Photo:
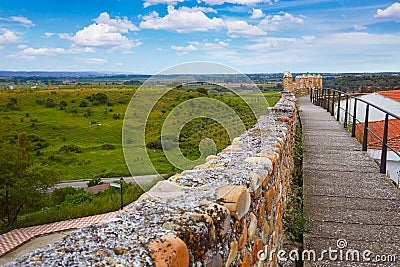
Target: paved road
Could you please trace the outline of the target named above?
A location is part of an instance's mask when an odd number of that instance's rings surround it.
[[[52,192],[55,188],[66,187],[70,186],[76,188],[87,188],[87,182],[90,180],[86,179],[85,180],[81,180],[67,181],[60,183],[57,184],[53,187],[47,191]],[[137,182],[135,183],[142,184],[149,183],[154,179],[155,179],[160,176],[156,175],[142,175],[144,176],[124,177],[123,177],[125,182]],[[101,180],[105,183],[109,183],[115,181],[120,181],[118,180],[122,177],[117,177],[113,178],[102,178]]]
[[[304,177],[305,206],[304,210],[310,232],[304,235],[304,249],[315,251],[317,259],[323,256],[323,260],[306,261],[304,266],[316,266],[320,267],[329,266],[400,266],[400,193],[385,175],[379,173],[379,169],[374,160],[361,150],[361,146],[328,112],[317,106],[313,105],[307,97],[299,98],[305,148],[303,165]],[[367,259],[375,260],[379,257],[388,259],[392,255],[396,255],[396,262],[371,262]],[[351,261],[353,252],[359,255],[359,261]],[[337,251],[328,256],[329,248]],[[367,250],[372,251],[371,255]],[[328,250],[323,254],[323,250]]]

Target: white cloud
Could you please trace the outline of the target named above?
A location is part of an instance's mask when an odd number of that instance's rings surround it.
[[[243,37],[263,36],[267,34],[259,27],[254,25],[249,25],[246,21],[234,20],[229,20],[225,21],[220,18],[210,18],[204,13],[217,13],[214,9],[210,8],[194,7],[193,8],[183,7],[176,9],[170,5],[168,8],[168,14],[164,17],[160,17],[158,13],[154,11],[148,15],[142,17],[143,21],[139,24],[142,29],[167,30],[174,30],[180,33],[203,32],[211,30],[218,30],[226,28],[229,36],[234,38]]]
[[[316,37],[311,35],[309,36],[302,36],[302,38],[304,41],[304,43],[309,44],[313,43],[316,39]]]
[[[179,2],[183,2],[186,0],[146,0],[143,5],[144,7],[145,8],[152,5],[165,4],[171,5],[175,5]]]
[[[121,18],[117,17],[112,20],[107,12],[102,12],[99,17],[93,20],[96,22],[78,31],[72,36],[68,34],[59,34],[59,37],[73,41],[75,45],[83,47],[92,47],[109,49],[116,50],[129,50],[134,47],[141,46],[141,41],[131,39],[121,34],[130,32],[140,30],[126,18]]]
[[[356,25],[355,24],[354,29],[358,31],[367,29],[367,27],[363,25]]]
[[[229,43],[222,41],[216,40],[216,42],[215,43],[209,42],[205,41],[207,42],[200,43],[200,46],[202,46],[206,48],[213,49],[219,49],[224,48],[229,46]]]
[[[303,24],[304,22],[303,18],[299,17],[295,17],[291,14],[286,12],[281,12],[277,15],[270,15],[261,21],[259,26],[264,29],[267,29],[275,31],[281,26],[283,25],[294,24]]]
[[[19,23],[26,27],[31,27],[35,26],[32,21],[25,17],[21,16],[12,16],[8,18],[10,19],[8,20]]]
[[[173,50],[179,55],[185,55],[191,52],[198,50],[198,48],[193,44],[189,44],[186,46],[178,46],[172,45],[171,48]]]
[[[268,0],[198,0],[210,5],[221,5],[225,3],[235,4],[242,5],[252,5],[264,3],[272,4],[272,2],[274,1]],[[278,2],[278,0],[276,0],[273,2]]]
[[[215,42],[211,42],[207,40],[203,40],[202,42],[197,41],[193,41],[189,42],[187,46],[178,46],[172,45],[171,48],[173,50],[179,55],[185,55],[191,52],[195,51],[200,50],[208,52],[212,51],[223,50],[230,45],[228,43],[217,39],[213,41]]]
[[[258,39],[256,44],[248,45],[249,46],[244,46],[244,49],[256,52],[268,52],[274,50],[282,50],[286,49],[300,40],[293,38],[289,38],[269,37],[265,37],[267,38],[262,38]]]
[[[25,45],[20,45],[17,47],[19,51],[15,53],[10,55],[9,57],[28,59],[32,60],[36,58],[36,56],[56,56],[62,54],[66,54],[87,53],[92,53],[96,51],[92,48],[82,48],[74,46],[68,49],[62,48],[45,47],[39,48],[35,48],[29,47]]]
[[[45,32],[43,37],[45,38],[49,38],[53,36],[55,34],[50,32]]]
[[[104,12],[100,14],[98,18],[94,19],[94,21],[98,24],[103,24],[108,25],[115,28],[112,30],[115,32],[122,33],[126,33],[130,31],[138,31],[139,29],[130,21],[125,17],[121,19],[122,18],[116,17],[115,19],[111,19],[109,14],[106,12]]]
[[[243,37],[247,37],[262,36],[266,35],[266,32],[261,29],[261,28],[257,26],[251,25],[244,21],[225,21],[225,24],[228,31],[228,35],[233,38]]]
[[[20,41],[20,37],[15,33],[7,29],[3,29],[1,34],[0,35],[0,43],[14,43]]]
[[[252,19],[256,19],[264,17],[265,15],[261,9],[253,8],[252,11],[251,17]]]
[[[25,27],[29,28],[35,26],[32,21],[25,17],[21,16],[11,16],[6,18],[0,17],[1,22],[2,21],[4,21],[20,24]]]
[[[82,61],[87,64],[102,64],[107,63],[107,59],[101,58],[81,58]]]
[[[377,18],[382,19],[386,19],[391,20],[400,21],[400,4],[399,2],[395,2],[390,6],[383,10],[382,9],[378,9],[377,12],[374,17]]]
[[[140,28],[144,29],[165,30],[174,30],[180,33],[201,32],[205,32],[209,30],[217,30],[223,28],[224,24],[223,20],[219,18],[211,18],[207,17],[206,12],[216,12],[212,9],[206,8],[193,7],[195,8],[182,7],[175,10],[173,6],[168,6],[168,14],[164,17],[159,17],[158,13],[154,12],[147,16],[142,17],[144,19],[140,24]]]

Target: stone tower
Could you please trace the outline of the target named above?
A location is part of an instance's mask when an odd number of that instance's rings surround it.
[[[323,88],[322,81],[322,76],[319,74],[305,74],[298,76],[295,77],[295,81],[293,83],[293,78],[291,73],[287,71],[284,74],[283,78],[284,90],[292,93],[296,95],[296,96],[300,96],[309,94],[311,89],[321,89]]]

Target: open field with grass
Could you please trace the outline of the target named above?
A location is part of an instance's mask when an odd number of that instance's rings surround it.
[[[29,140],[34,146],[34,160],[45,164],[59,171],[59,180],[80,179],[98,177],[111,177],[126,176],[130,174],[125,162],[121,141],[121,136],[123,120],[126,109],[138,86],[93,85],[91,86],[78,86],[61,89],[0,91],[0,141],[5,142],[16,142],[19,133],[25,132]],[[181,103],[199,97],[209,97],[223,102],[230,106],[240,117],[247,129],[255,123],[255,119],[242,99],[229,92],[220,92],[207,94],[186,88],[185,90],[174,89],[157,102],[150,114],[146,127],[146,135],[147,153],[159,173],[170,174],[180,170],[171,165],[167,160],[160,146],[160,140],[161,128],[165,119],[172,110]],[[225,130],[218,122],[209,119],[199,118],[188,123],[182,130],[179,140],[179,145],[185,156],[194,160],[200,156],[198,145],[202,139],[207,138],[214,140],[219,151],[229,144],[229,139]],[[265,96],[271,107],[278,100],[278,94],[266,92]],[[138,169],[134,175],[151,174],[142,169]],[[252,97],[249,91],[248,98]]]
[[[63,89],[0,91],[0,148],[16,156],[9,149],[25,149],[29,159],[47,168],[56,176],[53,181],[90,178],[94,182],[99,177],[117,177],[130,175],[124,156],[122,141],[122,134],[125,112],[133,117],[128,127],[138,131],[127,137],[132,140],[133,151],[127,159],[133,161],[137,167],[131,169],[134,175],[159,173],[169,175],[202,163],[207,155],[217,153],[227,146],[231,140],[256,123],[256,117],[252,111],[266,113],[268,106],[273,106],[278,99],[278,93],[263,93],[265,98],[250,91],[241,91],[236,95],[230,92],[217,92],[198,87],[171,90],[158,100],[157,95],[167,90],[160,87],[143,87],[139,90],[136,86],[95,85],[71,87]],[[106,212],[118,209],[119,192],[111,187],[96,197],[81,190],[66,187],[58,189],[49,194],[45,193],[24,203],[15,222],[0,224],[0,230],[5,231],[12,229]],[[144,191],[138,185],[128,184],[124,186],[124,204],[129,203],[137,199]],[[166,156],[174,147],[191,161],[189,165],[181,166],[174,164]],[[214,141],[214,149],[206,151],[199,146],[206,139]],[[7,189],[7,177],[9,169],[4,169],[1,179]],[[145,158],[147,154],[153,168],[147,168]],[[136,141],[142,137],[145,147],[139,146]],[[167,148],[161,140],[161,133],[167,140]],[[132,99],[134,108],[127,111],[128,105]],[[136,102],[141,90],[144,97]],[[10,159],[5,159],[3,155],[5,166]],[[131,148],[125,144],[125,152]]]

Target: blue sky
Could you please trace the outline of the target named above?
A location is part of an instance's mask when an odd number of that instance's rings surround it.
[[[309,0],[299,1],[289,0],[81,0],[0,0],[0,70],[88,71],[105,71],[153,74],[172,65],[192,61],[210,61],[226,64],[246,73],[281,72],[288,70],[294,72],[363,72],[400,71],[400,2],[388,1],[355,0],[351,1]]]

